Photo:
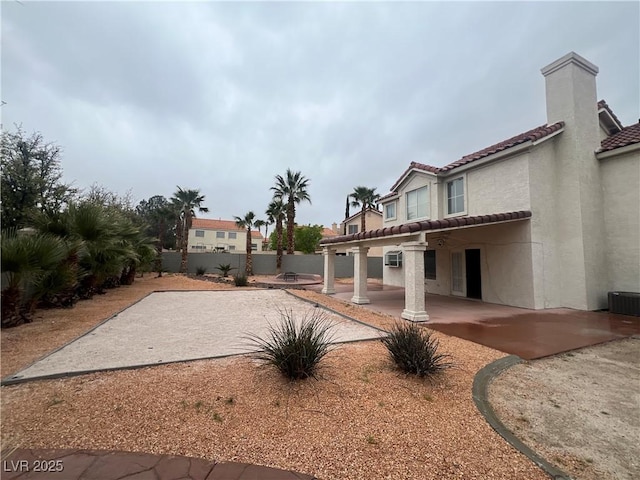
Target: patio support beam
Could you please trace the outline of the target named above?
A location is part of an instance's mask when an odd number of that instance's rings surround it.
[[[427,247],[427,242],[408,242],[402,244],[403,254],[403,267],[405,275],[405,307],[400,317],[415,322],[424,322],[429,320],[425,305],[425,294],[424,253]]]
[[[335,280],[335,264],[336,250],[327,247],[323,247],[324,274],[322,294],[335,294],[334,278]]]
[[[354,294],[351,301],[356,304],[369,304],[370,300],[367,296],[367,254],[370,247],[357,246],[359,247],[353,247],[352,250],[354,257]]]

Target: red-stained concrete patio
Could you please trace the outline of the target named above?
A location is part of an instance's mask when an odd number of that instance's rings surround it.
[[[426,309],[429,315],[428,327],[446,334],[458,337],[530,360],[630,336],[640,334],[640,317],[612,314],[605,312],[588,312],[564,308],[541,310],[532,310],[494,304],[458,297],[426,294]],[[404,288],[384,286],[377,282],[369,282],[367,295],[372,303],[363,306],[372,310],[388,314],[399,318],[404,306]],[[335,297],[350,302],[354,285],[337,282]]]

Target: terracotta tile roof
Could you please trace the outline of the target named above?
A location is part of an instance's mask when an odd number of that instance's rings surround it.
[[[438,220],[428,220],[409,223],[375,230],[371,230],[354,234],[344,235],[322,240],[320,245],[327,245],[356,240],[372,239],[408,233],[416,233],[422,231],[438,230],[468,226],[497,223],[506,221],[530,218],[532,214],[529,210],[503,213],[465,217],[460,217]]]
[[[192,230],[197,228],[202,229],[224,231],[245,231],[245,229],[237,226],[233,220],[218,220],[198,218],[194,218],[192,222]],[[262,234],[257,231],[252,231],[252,237],[258,238],[262,238]]]
[[[542,125],[471,154],[465,156],[443,167],[437,167],[416,162],[412,162],[390,189],[395,190],[408,174],[413,170],[419,170],[434,174],[445,173],[459,167],[481,159],[515,146],[531,141],[536,141],[561,130],[564,126],[564,122],[558,122],[551,125]],[[383,200],[396,193],[392,193],[380,198]]]
[[[361,209],[360,208],[357,212],[342,221],[343,224],[356,218],[357,217],[359,217],[361,213]],[[379,211],[374,208],[367,208],[367,212],[377,213],[378,215],[382,216],[382,212]]]
[[[640,122],[624,128],[620,131],[604,139],[601,143],[601,148],[599,152],[609,151],[629,145],[637,143],[640,143]]]
[[[323,229],[321,233],[323,238],[336,236],[338,235],[337,233],[333,231],[333,229],[327,227],[323,227]]]
[[[493,145],[484,149],[463,157],[455,162],[449,164],[439,169],[439,172],[446,172],[458,167],[489,156],[515,146],[531,141],[536,141],[560,130],[564,127],[564,122],[558,122],[551,125],[543,125],[530,130]]]
[[[608,112],[618,125],[622,125],[622,123],[618,118],[613,111],[604,100],[600,100],[599,102],[598,100],[597,106],[598,110],[603,109],[607,110]]]

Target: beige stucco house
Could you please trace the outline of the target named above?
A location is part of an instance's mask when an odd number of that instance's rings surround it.
[[[204,252],[232,252],[236,251],[241,252],[246,252],[246,244],[247,234],[246,230],[237,226],[233,220],[215,220],[211,219],[195,218],[192,223],[192,227],[189,231],[188,246],[188,251],[193,253]],[[252,250],[255,252],[261,252],[263,247],[263,237],[259,231],[251,231]]]
[[[366,257],[370,248],[382,246],[385,254],[384,284],[405,286],[405,308],[402,317],[416,321],[428,320],[424,292],[474,298],[489,302],[534,309],[562,307],[589,310],[607,308],[607,291],[640,291],[640,123],[624,128],[606,102],[596,100],[597,67],[577,54],[570,53],[542,69],[546,84],[547,120],[545,124],[464,157],[441,168],[412,162],[380,202],[383,207],[383,228],[325,240],[322,244],[325,257],[325,294],[333,291],[332,257],[337,248],[352,248],[356,258],[353,302],[366,304]]]

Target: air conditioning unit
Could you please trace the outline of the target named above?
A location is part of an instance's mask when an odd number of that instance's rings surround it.
[[[640,316],[640,293],[632,292],[609,292],[608,297],[609,309],[610,313],[614,313],[626,315]]]
[[[391,267],[402,267],[402,251],[390,251],[385,254],[384,259],[384,265]]]

